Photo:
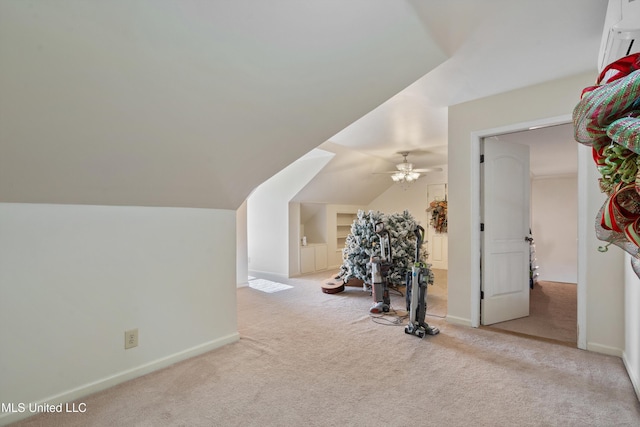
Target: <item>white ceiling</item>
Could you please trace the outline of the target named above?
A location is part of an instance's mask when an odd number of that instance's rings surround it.
[[[7,0],[0,4],[0,201],[15,202],[192,207],[236,209],[258,185],[447,59],[408,2],[381,0],[334,0],[312,1],[286,0],[180,0],[84,0]]]
[[[0,1],[0,202],[20,202],[195,207],[236,209],[259,184],[318,145],[337,155],[305,189],[309,198],[326,201],[366,199],[385,190],[390,180],[374,179],[371,173],[390,168],[402,160],[399,151],[412,151],[409,160],[421,167],[447,163],[447,106],[583,72],[595,71],[606,8],[605,0],[329,0],[310,2],[295,0],[256,1],[90,0],[76,2],[64,0]]]
[[[577,160],[578,145],[573,136],[573,125],[569,123],[555,126],[500,135],[496,138],[502,141],[527,145],[530,147],[530,170],[533,177],[542,177],[572,175],[577,174]]]
[[[409,1],[441,48],[450,58],[414,83],[363,117],[332,137],[329,141],[396,163],[400,160],[399,151],[413,151],[409,158],[419,166],[432,166],[444,164],[447,160],[447,106],[591,70],[595,71],[607,2],[602,0],[523,1],[503,0],[463,0],[451,1]],[[556,139],[566,142],[567,127],[555,127],[544,131],[544,140],[551,145]],[[533,147],[543,149],[542,144]]]

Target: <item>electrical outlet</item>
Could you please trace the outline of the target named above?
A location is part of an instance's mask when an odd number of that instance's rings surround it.
[[[138,346],[138,328],[126,331],[125,332],[125,343],[124,347],[125,349],[129,349]]]

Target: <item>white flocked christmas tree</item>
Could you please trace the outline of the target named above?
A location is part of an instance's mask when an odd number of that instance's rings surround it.
[[[375,224],[381,222],[385,225],[385,229],[389,231],[392,253],[392,266],[389,273],[389,277],[392,284],[397,285],[405,285],[405,276],[415,261],[416,238],[414,233],[417,223],[413,216],[407,211],[386,215],[378,211],[366,211],[360,210],[351,227],[351,233],[347,236],[345,246],[343,250],[343,261],[339,275],[345,283],[352,278],[359,279],[370,285],[371,281],[371,271],[370,260],[371,256],[380,256],[379,236],[375,232]],[[420,251],[420,262],[426,263],[427,255],[424,243]],[[433,283],[433,278],[429,267],[427,281]]]

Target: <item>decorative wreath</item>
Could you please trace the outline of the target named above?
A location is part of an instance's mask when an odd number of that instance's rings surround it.
[[[597,84],[584,89],[580,101],[573,111],[574,134],[576,141],[592,147],[593,158],[598,170],[602,176],[599,180],[601,191],[609,197],[598,213],[595,226],[597,239],[608,242],[598,250],[605,252],[610,244],[615,244],[632,255],[632,264],[635,272],[640,278],[640,95],[640,54],[634,54],[623,58],[607,66],[598,77]]]
[[[442,201],[434,200],[430,204],[426,211],[431,213],[430,225],[435,229],[436,233],[447,233],[447,200]]]

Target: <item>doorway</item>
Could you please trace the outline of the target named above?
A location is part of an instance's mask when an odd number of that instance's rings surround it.
[[[578,187],[577,183],[578,145],[573,138],[573,127],[570,123],[531,129],[484,138],[487,140],[499,140],[502,144],[528,146],[530,155],[530,177],[528,181],[530,192],[529,226],[532,240],[527,249],[531,262],[527,267],[530,289],[527,293],[529,298],[527,315],[493,323],[491,329],[550,340],[575,347],[577,343],[577,219],[578,215],[577,202]],[[487,324],[484,320],[492,316],[488,316],[480,323]]]
[[[506,126],[482,131],[472,132],[472,156],[479,159],[483,139],[496,136],[506,138],[506,135],[561,125],[568,125],[571,121],[571,115],[561,116]],[[575,287],[577,298],[576,306],[578,331],[577,344],[578,348],[586,348],[586,327],[584,327],[586,321],[585,304],[585,290],[581,283],[584,279],[584,263],[579,261],[578,277]],[[476,327],[480,326],[481,285],[480,280],[480,263],[476,264],[472,263],[471,270],[476,272],[471,277],[473,291],[471,295],[471,314],[472,326]],[[471,203],[472,209],[472,227],[477,231],[471,243],[471,247],[480,257],[481,249],[480,215],[481,209],[480,191],[472,193]],[[481,185],[480,163],[472,164],[471,172],[477,183]],[[582,171],[583,163],[587,165],[589,153],[584,150],[577,149],[580,167]],[[584,188],[578,190],[579,195],[577,197],[579,206],[585,203]],[[578,240],[585,239],[583,227],[579,227]],[[584,259],[584,253],[578,248],[578,260]],[[558,154],[558,148],[554,146],[550,153]],[[578,146],[571,137],[570,147]],[[579,220],[583,223],[583,217]]]

